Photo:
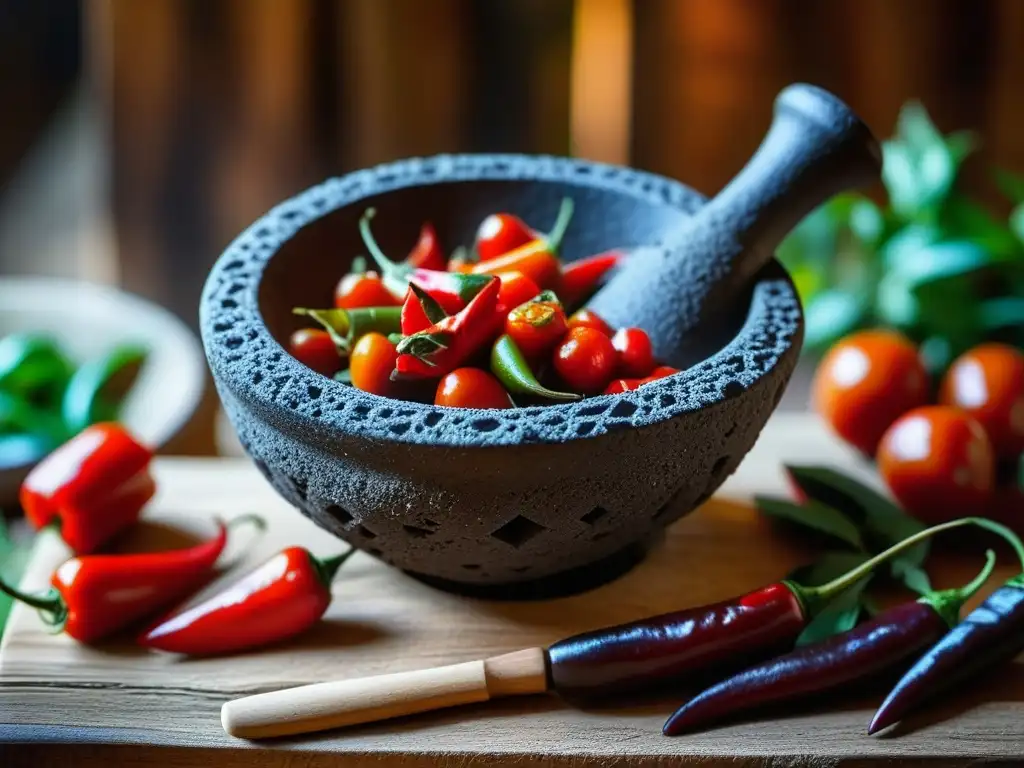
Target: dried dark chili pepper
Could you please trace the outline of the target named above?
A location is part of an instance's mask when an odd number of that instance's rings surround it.
[[[375,214],[375,210],[371,208],[366,211],[360,221],[360,231],[365,244],[371,255],[381,271],[384,281],[390,291],[398,296],[405,296],[410,283],[415,282],[417,286],[428,293],[450,314],[458,313],[492,280],[488,275],[472,274],[417,268],[405,263],[397,263],[390,260],[382,251],[372,234],[370,223]]]
[[[500,337],[495,343],[492,349],[490,365],[492,372],[509,392],[544,398],[550,400],[569,401],[582,399],[580,394],[554,391],[545,387],[538,381],[526,359],[512,337],[506,334]]]
[[[40,611],[48,624],[64,631],[71,637],[83,643],[93,643],[167,608],[200,588],[213,577],[215,563],[226,546],[229,526],[220,521],[216,537],[188,548],[151,553],[77,556],[65,561],[54,573],[50,593],[43,595],[29,595],[0,582],[0,591]],[[265,526],[263,519],[253,514],[232,519],[230,527],[243,523],[254,523],[262,530]]]
[[[491,277],[487,286],[477,294],[463,310],[447,317],[423,331],[404,338],[397,346],[398,357],[393,379],[439,378],[461,366],[467,359],[490,343],[500,329],[502,318],[498,311],[497,300],[501,280]]]
[[[874,716],[867,732],[873,734],[895,723],[921,705],[934,701],[937,696],[964,683],[981,677],[983,673],[1015,658],[1024,648],[1024,573],[1012,578],[989,596],[981,605],[966,616],[962,623],[953,628],[912,667],[894,687]],[[1024,551],[1018,543],[1014,548],[1024,565]]]
[[[995,566],[995,554],[989,549],[985,567],[972,582],[961,588],[930,593],[916,601],[899,605],[883,612],[851,630],[751,667],[712,686],[680,707],[666,722],[663,728],[665,735],[672,736],[694,730],[744,711],[775,703],[789,701],[866,680],[904,668],[959,621],[959,613],[964,602],[983,586]]]
[[[829,583],[809,588],[790,581],[780,581],[739,597],[583,634],[560,641],[549,648],[550,674],[553,687],[569,698],[596,698],[669,685],[703,683],[791,649],[808,622],[828,606],[833,598],[868,575],[877,566],[939,532],[967,525],[977,525],[1012,539],[1014,535],[1004,527],[982,518],[963,518],[916,533]]]
[[[192,607],[158,622],[138,639],[141,646],[190,655],[214,655],[250,649],[290,638],[308,629],[322,617],[331,602],[331,582],[338,570],[355,551],[351,549],[333,558],[319,560],[302,547],[288,547],[223,591]]]
[[[624,256],[623,252],[617,251],[610,251],[572,262],[563,266],[560,297],[568,307],[576,307],[583,303],[596,289],[604,278],[620,261]]]

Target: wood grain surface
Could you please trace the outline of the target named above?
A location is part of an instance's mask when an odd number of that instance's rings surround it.
[[[660,725],[679,701],[673,698],[581,711],[547,695],[495,701],[369,726],[292,739],[252,744],[230,738],[221,730],[219,709],[227,698],[289,686],[469,661],[555,640],[571,633],[731,596],[779,578],[790,568],[814,555],[809,545],[759,519],[747,502],[752,493],[784,493],[779,462],[831,463],[870,477],[870,472],[807,416],[777,416],[724,490],[700,510],[676,524],[644,563],[616,582],[584,595],[538,603],[484,602],[437,592],[363,554],[353,557],[335,583],[333,604],[323,622],[300,640],[271,649],[225,659],[189,660],[133,648],[128,639],[98,648],[83,648],[65,637],[49,634],[30,609],[16,608],[0,650],[0,756],[2,766],[135,765],[184,766],[212,761],[221,766],[326,766],[346,757],[345,765],[485,765],[508,761],[517,765],[569,765],[858,766],[896,760],[938,766],[1024,763],[1024,667],[1018,664],[885,739],[864,734],[877,695],[773,712],[752,720],[673,740],[660,736]],[[243,460],[160,459],[156,466],[160,493],[131,548],[177,545],[184,536],[212,532],[211,518],[259,511],[271,524],[262,539],[240,529],[223,578],[229,580],[286,544],[303,544],[320,556],[338,552],[339,544],[281,501],[253,468]],[[40,588],[67,552],[56,538],[40,537],[23,587]],[[979,566],[979,555],[943,555],[932,570],[939,587],[963,583]],[[997,577],[1015,570],[1005,557]]]

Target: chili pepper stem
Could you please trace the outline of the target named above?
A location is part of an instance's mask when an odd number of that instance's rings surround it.
[[[560,247],[572,218],[574,211],[574,204],[571,198],[566,197],[562,200],[556,220],[552,228],[546,238],[548,246],[551,250],[557,252]]]
[[[248,513],[233,518],[224,524],[230,529],[243,525],[251,524],[260,532],[265,531],[267,526],[264,518],[258,514],[252,513]]]
[[[1021,561],[1024,569],[1024,543],[1007,527],[986,518],[974,517],[965,517],[928,528],[906,538],[839,577],[823,585],[815,587],[806,587],[787,581],[787,584],[801,602],[806,615],[814,615],[822,606],[866,576],[878,565],[938,533],[967,525],[975,525],[1001,536],[1011,545]]]
[[[12,598],[39,611],[45,615],[47,623],[53,626],[61,627],[67,619],[68,612],[67,605],[56,589],[52,588],[44,595],[31,595],[9,585],[0,579],[0,591]]]
[[[358,550],[351,548],[349,550],[331,558],[321,559],[310,556],[322,582],[325,586],[330,585],[341,566]]]
[[[977,592],[989,578],[994,568],[996,560],[995,553],[991,550],[986,551],[986,564],[976,577],[970,582],[962,587],[930,593],[917,601],[930,607],[952,628],[959,622],[960,610],[965,602]]]
[[[368,208],[360,219],[359,227],[362,238],[371,256],[383,274],[385,279],[405,284],[406,278],[413,270],[406,265],[398,264],[387,257],[375,239],[371,231],[370,222],[376,214],[375,208]]]

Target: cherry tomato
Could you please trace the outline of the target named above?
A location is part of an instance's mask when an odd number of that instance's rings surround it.
[[[646,380],[635,378],[621,378],[613,380],[604,390],[603,394],[607,395],[616,394],[620,394],[627,391],[632,391],[638,389]]]
[[[910,411],[894,422],[885,433],[878,447],[877,462],[880,473],[894,496],[908,512],[930,525],[965,515],[982,514],[993,492],[994,480],[994,461],[991,443],[981,425],[964,411],[950,406],[923,406]]]
[[[617,360],[616,351],[607,335],[591,327],[577,327],[570,330],[555,350],[553,362],[557,372],[564,382],[577,392],[587,394],[602,392],[611,380]]]
[[[341,361],[335,345],[327,331],[316,329],[300,329],[292,334],[289,341],[289,351],[298,360],[311,369],[325,376],[331,377],[341,368]]]
[[[589,327],[599,331],[609,337],[613,335],[614,331],[608,323],[591,310],[585,309],[580,309],[569,318],[568,325],[570,329],[580,327]]]
[[[454,370],[443,377],[438,384],[434,404],[441,406],[461,408],[494,409],[505,409],[513,407],[510,396],[495,376],[479,368],[466,367]]]
[[[646,381],[651,381],[670,376],[682,372],[678,369],[670,366],[658,366],[646,377]]]
[[[567,322],[563,308],[557,301],[531,301],[520,305],[507,314],[505,325],[505,333],[512,337],[523,354],[528,358],[536,359],[550,352],[565,336],[568,329]]]
[[[476,234],[475,249],[481,261],[487,261],[503,255],[537,238],[538,234],[525,224],[519,217],[506,213],[488,215],[481,223]]]
[[[867,455],[872,456],[885,430],[902,414],[929,401],[928,376],[913,344],[899,333],[883,330],[870,330],[853,334],[838,342],[827,354],[815,373],[812,388],[812,403],[838,435]]]
[[[363,273],[353,273],[345,275],[339,282],[336,289],[334,299],[335,307],[346,309],[381,306],[397,306],[401,303],[387,289],[378,273],[371,271]]]
[[[990,343],[975,347],[954,361],[943,379],[940,390],[940,402],[963,409],[976,419],[986,431],[998,458],[1012,459],[1024,452],[1024,354],[1009,345]]]
[[[395,368],[397,353],[394,345],[382,334],[374,332],[366,334],[360,338],[352,350],[350,357],[350,373],[352,385],[361,390],[384,396],[390,396],[395,389],[390,377]]]
[[[639,328],[620,328],[612,338],[612,344],[616,351],[618,359],[616,370],[617,374],[626,377],[642,378],[650,375],[655,366],[652,344],[646,332]]]
[[[502,280],[499,292],[498,305],[510,311],[538,296],[541,291],[538,285],[531,279],[520,272],[513,271],[511,272],[503,272],[497,275]]]

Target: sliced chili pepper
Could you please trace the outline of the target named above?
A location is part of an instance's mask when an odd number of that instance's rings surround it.
[[[512,337],[507,334],[500,337],[493,345],[490,364],[492,372],[509,392],[535,396],[551,400],[568,401],[578,400],[582,397],[575,393],[554,391],[545,387],[538,381],[526,359]]]
[[[38,596],[26,594],[0,581],[0,591],[40,611],[47,623],[65,631],[70,637],[87,644],[101,640],[179,601],[200,588],[213,577],[215,564],[227,544],[228,526],[218,520],[218,534],[212,538],[188,548],[151,553],[77,556],[66,561],[54,571],[50,593]],[[259,516],[248,515],[233,519],[230,524],[255,523],[261,530],[266,526]]]
[[[375,332],[387,335],[401,331],[401,318],[402,308],[387,306],[358,308],[349,310],[341,309],[320,309],[298,308],[293,309],[294,314],[310,318],[320,324],[331,337],[340,354],[347,355],[359,339],[367,333]]]
[[[135,345],[126,345],[114,349],[102,357],[89,361],[78,368],[71,377],[64,392],[61,408],[62,417],[69,434],[75,434],[93,423],[117,420],[120,403],[135,381],[148,353],[146,349]]]
[[[566,306],[573,307],[580,305],[596,290],[602,280],[619,262],[625,255],[619,251],[610,251],[572,262],[564,266],[562,270],[561,291],[560,295]]]
[[[432,223],[428,221],[423,224],[417,241],[404,263],[415,268],[434,270],[446,270],[447,258],[441,246],[435,229]]]
[[[412,335],[428,328],[444,319],[447,314],[439,302],[414,283],[411,283],[402,307],[401,318],[401,333],[406,336]]]
[[[509,312],[505,321],[505,333],[512,337],[519,349],[527,358],[538,359],[548,353],[560,342],[567,332],[567,321],[563,308],[556,295],[550,291],[545,291],[533,299],[520,305]]]
[[[573,205],[571,198],[564,198],[556,222],[549,235],[539,237],[495,258],[481,262],[474,267],[471,274],[481,275],[486,274],[495,275],[507,271],[518,271],[528,276],[541,288],[559,291],[561,286],[561,264],[558,257],[558,252],[572,217]]]
[[[408,264],[401,264],[391,261],[383,252],[372,235],[370,223],[375,214],[375,210],[371,208],[366,211],[360,221],[360,232],[366,246],[381,271],[385,283],[391,292],[399,296],[405,296],[410,282],[414,282],[438,301],[448,314],[454,314],[466,306],[489,282],[488,276],[415,268]]]
[[[874,568],[933,535],[960,526],[975,525],[1015,539],[1011,531],[982,518],[963,518],[916,533],[825,585],[808,588],[787,580],[772,584],[743,596],[583,634],[560,641],[549,648],[550,675],[554,688],[569,698],[597,698],[629,691],[645,691],[659,687],[708,681],[791,649],[806,625],[839,594],[871,573]]]
[[[983,586],[995,566],[995,554],[989,549],[985,567],[973,581],[962,588],[929,593],[917,601],[903,604],[887,610],[851,630],[751,667],[709,688],[679,708],[666,722],[663,728],[665,735],[672,736],[697,729],[740,712],[839,688],[905,667],[957,623],[962,604]]]
[[[519,272],[503,272],[496,275],[501,281],[498,298],[499,312],[505,313],[511,311],[540,294],[541,290],[533,280]]]
[[[152,451],[138,443],[121,425],[106,423],[89,427],[58,448],[33,468],[21,486],[20,501],[27,518],[37,530],[56,521],[63,539],[76,554],[90,553],[136,521],[142,508],[155,493],[155,484],[149,472]]]
[[[323,616],[331,601],[331,582],[340,567],[356,551],[351,549],[334,558],[319,560],[302,547],[290,547],[280,552],[237,582],[193,607],[159,621],[139,638],[139,644],[150,648],[190,655],[216,655],[254,648],[288,639],[308,630]]]
[[[519,217],[509,213],[490,214],[481,223],[475,237],[474,250],[480,261],[492,260],[538,238],[539,234],[531,228]]]
[[[405,337],[397,346],[398,355],[394,378],[439,378],[461,366],[470,357],[490,342],[499,331],[502,318],[497,311],[497,298],[500,287],[500,279],[491,278],[489,284],[475,296],[463,310],[418,333]]]
[[[897,722],[922,705],[933,702],[944,693],[965,683],[982,678],[984,673],[1010,661],[1024,649],[1024,573],[1012,578],[995,591],[977,608],[968,614],[962,623],[952,629],[909,669],[897,683],[873,717],[868,729],[868,734],[873,734]],[[1018,546],[1016,550],[1024,565],[1024,551]]]

